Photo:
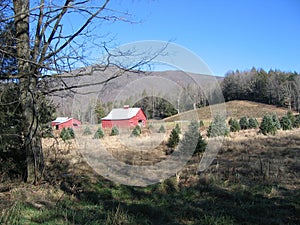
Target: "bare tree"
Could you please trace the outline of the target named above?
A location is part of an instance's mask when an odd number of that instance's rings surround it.
[[[104,71],[111,66],[118,68],[113,75],[102,80],[97,84],[103,84],[121,75],[125,72],[141,66],[152,60],[156,54],[141,58],[139,62],[125,68],[124,66],[111,59],[115,57],[131,54],[133,52],[117,52],[111,53],[108,49],[107,44],[110,40],[99,41],[98,47],[108,54],[105,63],[100,65],[90,67],[88,70],[74,70],[79,63],[86,66],[84,51],[84,47],[93,42],[96,34],[93,29],[100,27],[98,25],[106,22],[110,23],[118,21],[123,21],[130,22],[130,15],[109,8],[109,0],[98,1],[88,0],[79,1],[73,0],[38,0],[31,2],[28,0],[13,0],[13,5],[9,3],[4,4],[4,0],[0,4],[1,11],[5,10],[9,12],[5,18],[1,18],[1,22],[13,21],[15,29],[15,52],[12,56],[17,59],[17,74],[7,74],[6,79],[12,78],[18,80],[21,91],[20,101],[23,112],[23,120],[22,129],[24,141],[24,148],[26,151],[27,174],[25,180],[29,182],[36,183],[42,178],[44,165],[40,126],[38,118],[40,112],[38,102],[39,96],[63,90],[69,90],[93,84],[74,85],[68,86],[62,78],[80,76],[91,75],[95,69]],[[58,79],[62,82],[62,86],[51,88],[47,78]],[[71,29],[65,25],[66,20],[79,17],[81,24],[73,24]],[[0,48],[1,53],[6,52],[5,48]]]
[[[280,90],[282,94],[284,102],[284,104],[289,108],[287,109],[292,110],[293,105],[297,111],[297,101],[298,103],[297,95],[298,91],[299,93],[297,81],[299,79],[297,75],[295,74],[290,73],[286,75],[285,80],[281,85],[281,89]]]
[[[296,76],[295,79],[295,84],[294,82],[295,88],[295,92],[294,94],[295,98],[294,102],[295,100],[295,111],[296,109],[299,113],[300,109],[300,77],[298,76]]]

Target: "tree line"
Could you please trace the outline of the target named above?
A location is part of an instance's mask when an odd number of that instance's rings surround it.
[[[228,72],[225,77],[221,84],[222,89],[225,101],[236,100],[247,100],[280,106],[288,108],[290,110],[300,111],[300,80],[299,73],[295,72],[284,72],[280,70],[274,70],[272,69],[267,72],[265,70],[261,69],[252,68],[251,70],[241,71],[237,70]]]

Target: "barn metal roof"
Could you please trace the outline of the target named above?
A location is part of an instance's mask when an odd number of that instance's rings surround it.
[[[53,121],[51,122],[58,123],[62,123],[67,121],[71,119],[72,118],[66,117],[58,117]]]
[[[138,111],[142,108],[115,108],[117,109],[112,109],[112,111],[105,117],[101,119],[103,120],[120,120],[129,119],[137,115]]]

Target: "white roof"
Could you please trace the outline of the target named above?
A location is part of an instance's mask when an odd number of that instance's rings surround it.
[[[67,121],[72,118],[66,117],[58,117],[53,121],[52,122],[58,123],[62,123]]]
[[[112,109],[112,111],[105,117],[101,119],[103,120],[120,120],[129,119],[137,115],[138,111],[142,108],[115,108],[117,109]]]

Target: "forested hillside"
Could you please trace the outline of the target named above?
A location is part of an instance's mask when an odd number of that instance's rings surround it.
[[[224,97],[226,101],[235,100],[247,100],[280,106],[286,107],[291,110],[299,111],[300,103],[300,80],[298,72],[285,72],[278,70],[272,70],[272,69],[267,72],[265,70],[261,69],[252,68],[251,70],[241,71],[238,70],[229,72],[226,74],[224,79],[221,84]]]

